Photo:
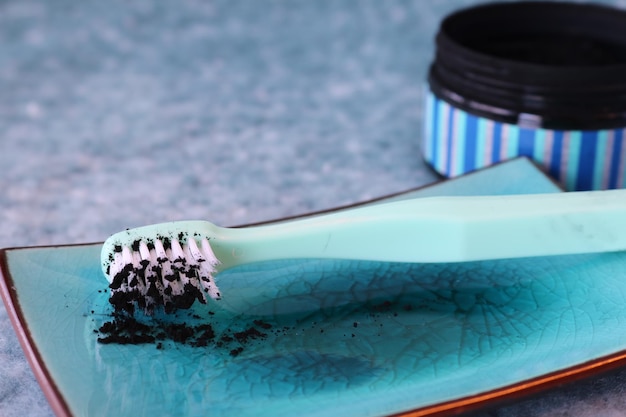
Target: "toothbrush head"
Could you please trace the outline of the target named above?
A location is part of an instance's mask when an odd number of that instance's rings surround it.
[[[136,305],[150,315],[156,308],[163,307],[166,313],[179,309],[188,309],[196,300],[206,304],[206,293],[212,299],[220,299],[220,293],[214,281],[213,276],[219,263],[212,250],[207,236],[198,232],[189,233],[190,230],[203,230],[193,225],[203,226],[204,222],[177,222],[130,229],[113,235],[104,242],[101,257],[103,271],[109,283],[110,293],[110,302],[117,311],[125,311],[132,314]]]

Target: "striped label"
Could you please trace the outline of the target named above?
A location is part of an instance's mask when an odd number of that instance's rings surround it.
[[[586,190],[624,188],[626,149],[624,145],[626,128],[592,131],[568,130],[569,131],[523,128],[512,124],[502,123],[470,114],[454,107],[429,92],[426,101],[423,148],[423,157],[435,170],[447,177],[453,177],[519,156],[525,156],[532,159],[567,190]]]

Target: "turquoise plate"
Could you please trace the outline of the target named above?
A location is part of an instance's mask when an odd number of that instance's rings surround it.
[[[626,253],[435,265],[420,265],[318,260],[295,260],[254,265],[225,272],[218,277],[224,299],[217,304],[195,306],[193,310],[171,317],[156,317],[152,320],[211,325],[215,335],[204,347],[167,339],[138,345],[99,344],[99,327],[110,319],[105,282],[99,268],[100,244],[8,249],[2,251],[2,294],[24,349],[52,407],[59,416],[311,416],[340,415],[344,416],[427,415],[472,409],[624,363],[626,341],[626,321]],[[559,192],[558,188],[526,160],[520,159],[437,185],[391,197],[396,199],[431,195],[488,194]]]

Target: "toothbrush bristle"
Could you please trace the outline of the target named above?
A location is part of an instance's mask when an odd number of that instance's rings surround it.
[[[116,245],[108,269],[111,293],[110,301],[116,310],[122,310],[132,313],[137,306],[149,314],[161,305],[166,312],[189,308],[196,300],[206,304],[206,293],[213,299],[219,299],[221,296],[213,278],[216,268],[219,263],[213,252],[207,239],[202,237],[199,245],[194,238],[190,237],[182,244],[179,240],[163,237],[148,241],[138,240],[129,245]]]

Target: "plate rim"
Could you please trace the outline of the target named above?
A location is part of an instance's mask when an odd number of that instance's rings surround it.
[[[60,391],[39,351],[30,331],[28,323],[23,314],[12,275],[11,275],[8,263],[8,253],[12,251],[33,249],[36,247],[22,247],[18,248],[12,248],[0,249],[0,295],[4,302],[5,308],[26,358],[33,372],[35,377],[54,413],[59,417],[72,417],[71,411],[63,395]],[[48,247],[52,248],[58,245],[52,245],[50,246],[40,246],[40,248]],[[62,245],[65,246],[81,246],[79,245]]]

